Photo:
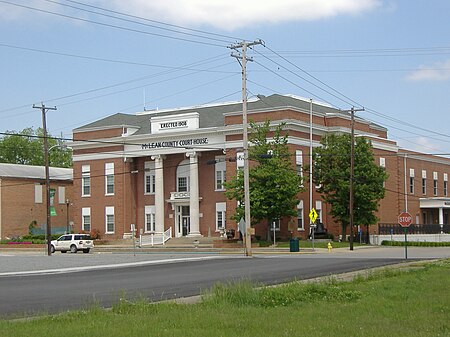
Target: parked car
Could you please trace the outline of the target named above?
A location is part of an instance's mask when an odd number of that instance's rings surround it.
[[[51,240],[51,252],[53,253],[56,251],[61,251],[61,253],[66,253],[68,250],[72,253],[77,253],[78,250],[82,250],[84,254],[85,253],[89,253],[90,249],[94,248],[93,240],[91,239],[89,234],[66,234],[61,236],[56,240]]]

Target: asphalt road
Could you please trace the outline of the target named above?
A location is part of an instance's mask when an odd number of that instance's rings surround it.
[[[226,283],[241,280],[247,280],[255,283],[274,284],[299,279],[304,279],[347,272],[403,262],[402,250],[395,250],[395,254],[388,254],[386,250],[365,251],[330,254],[263,254],[248,258],[239,255],[197,254],[150,254],[135,256],[131,253],[117,254],[62,254],[53,256],[1,255],[0,290],[0,318],[18,317],[46,313],[54,313],[97,305],[104,307],[110,307],[124,297],[128,299],[143,297],[156,301],[197,295],[219,282]],[[413,254],[416,258],[449,257],[449,250],[441,250],[439,255],[423,250],[423,254]],[[12,271],[7,269],[20,269]]]

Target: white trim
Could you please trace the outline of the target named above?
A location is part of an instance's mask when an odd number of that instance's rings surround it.
[[[105,234],[114,234],[115,232],[115,213],[114,206],[106,206],[105,209]],[[113,216],[113,227],[114,225],[113,231],[108,231],[108,216],[112,216],[111,215]]]
[[[215,215],[216,222],[215,220],[216,226],[216,232],[220,231],[220,229],[225,229],[226,227],[226,202],[217,202],[216,205],[216,217]],[[221,227],[219,227],[219,213],[220,213],[222,218],[222,222],[223,226]]]
[[[144,215],[144,233],[154,233],[156,230],[156,209],[155,205],[147,205],[145,206]],[[148,217],[150,217],[150,226],[154,228],[149,230],[148,231],[147,223]]]
[[[215,167],[215,175],[214,187],[215,191],[224,191],[225,189],[223,185],[226,180],[226,157],[224,156],[216,156],[215,159],[216,160]],[[218,188],[218,180],[219,182],[218,176],[220,172],[221,177],[220,178],[220,188]]]
[[[89,216],[89,225],[90,227],[89,232],[92,228],[92,224],[91,209],[90,207],[83,207],[82,210],[82,215],[81,219],[82,223],[82,230],[85,231],[85,216]]]

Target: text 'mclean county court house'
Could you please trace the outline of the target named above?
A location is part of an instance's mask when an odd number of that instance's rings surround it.
[[[98,230],[102,238],[119,239],[129,235],[131,223],[135,225],[137,233],[161,233],[171,228],[173,237],[192,236],[219,236],[223,229],[237,228],[237,224],[229,219],[236,206],[236,200],[227,200],[224,194],[223,182],[243,166],[242,115],[242,102],[236,102],[166,110],[146,111],[134,114],[115,114],[73,130],[74,214],[75,230]],[[387,129],[362,118],[355,117],[355,136],[366,136],[372,142],[376,163],[387,170],[389,177],[386,183],[386,197],[381,201],[377,215],[382,223],[397,223],[397,215],[404,210],[406,202],[414,224],[449,224],[450,203],[448,181],[450,170],[450,159],[405,150],[398,147],[395,141],[388,139]],[[310,128],[310,101],[295,96],[275,94],[267,97],[262,96],[248,101],[248,119],[257,122],[271,121],[274,125],[284,122],[292,155],[292,164],[301,175],[303,164],[309,164]],[[307,178],[305,182],[306,191],[298,195],[298,215],[293,229],[288,219],[280,221],[277,236],[289,237],[291,229],[294,236],[306,238],[309,233],[309,210],[314,207],[318,213],[318,218],[335,236],[340,234],[340,226],[329,216],[330,206],[321,201],[321,197],[314,189],[312,206],[309,201],[309,186]],[[350,133],[351,115],[323,104],[313,103],[313,147],[319,146],[321,137],[330,133]],[[255,226],[257,236],[266,237],[268,228],[267,223]]]

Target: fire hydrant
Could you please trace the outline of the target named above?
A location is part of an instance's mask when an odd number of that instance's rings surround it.
[[[328,247],[328,251],[330,254],[332,250],[332,246],[331,242],[328,242],[327,249]]]

